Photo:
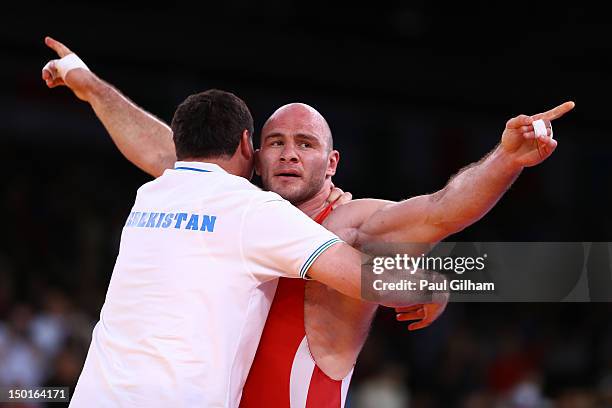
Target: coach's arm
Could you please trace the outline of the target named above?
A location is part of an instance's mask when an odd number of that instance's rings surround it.
[[[307,272],[308,277],[336,290],[345,295],[353,298],[394,308],[409,307],[424,304],[438,304],[445,306],[448,300],[449,295],[447,291],[431,291],[427,289],[417,290],[398,290],[366,288],[362,287],[363,284],[370,281],[370,279],[363,279],[363,274],[372,274],[371,266],[361,266],[366,256],[349,245],[342,243],[338,243],[329,248],[319,255]],[[402,282],[413,281],[418,288],[418,282],[424,280],[439,285],[447,279],[441,274],[434,271],[417,270],[410,274],[399,274],[393,271],[385,272],[384,282],[396,284]]]
[[[176,160],[175,150],[170,127],[132,102],[115,88],[98,77],[92,72],[85,68],[77,68],[71,69],[66,72],[60,72],[57,65],[60,60],[52,60],[43,70],[42,76],[49,88],[64,85],[71,89],[78,98],[89,103],[119,149],[124,156],[142,170],[155,177],[161,175],[165,169],[172,168]],[[61,59],[73,53],[65,45],[49,37],[45,37],[45,44],[55,51]]]

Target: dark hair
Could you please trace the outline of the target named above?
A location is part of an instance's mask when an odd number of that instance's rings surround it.
[[[231,93],[219,90],[214,89],[189,96],[179,105],[172,120],[171,126],[178,160],[189,158],[210,158],[224,156],[233,156],[239,144],[244,130],[248,130],[251,138],[253,133],[253,119],[249,110],[244,101]]]

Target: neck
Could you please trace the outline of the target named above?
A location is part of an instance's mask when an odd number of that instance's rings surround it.
[[[326,201],[330,194],[331,190],[331,178],[326,178],[325,182],[319,191],[313,196],[307,200],[303,202],[295,204],[299,209],[311,218],[315,216],[325,208],[327,204]]]

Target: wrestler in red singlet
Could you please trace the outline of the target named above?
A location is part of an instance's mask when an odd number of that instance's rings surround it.
[[[255,358],[242,393],[241,408],[339,408],[344,406],[352,371],[342,380],[334,380],[327,376],[315,363],[308,346],[304,322],[304,301],[306,281],[299,279],[280,278],[276,292],[265,326]],[[321,224],[332,211],[331,203],[314,220]]]

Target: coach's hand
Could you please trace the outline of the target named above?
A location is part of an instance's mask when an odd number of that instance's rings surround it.
[[[324,208],[316,215],[313,218],[314,221],[321,224],[328,217],[332,210],[336,209],[339,206],[351,201],[352,197],[352,194],[348,192],[345,192],[339,188],[335,187],[332,182],[330,193],[326,200]]]
[[[347,203],[352,200],[352,194],[349,192],[344,192],[341,188],[335,187],[332,183],[332,188],[328,197],[326,200],[326,205],[332,204],[332,208],[335,209],[339,206]]]
[[[551,155],[557,146],[557,141],[551,138],[551,121],[559,118],[574,108],[574,102],[566,102],[546,112],[537,114],[532,116],[520,115],[508,121],[502,136],[501,146],[502,152],[508,156],[516,166],[520,168],[533,166],[539,164]],[[536,137],[532,123],[540,118],[545,122],[547,135],[545,136]]]
[[[60,68],[60,61],[66,61],[66,57],[74,53],[70,49],[60,42],[50,37],[45,37],[45,44],[55,51],[60,58],[49,61],[42,71],[42,78],[46,83],[49,88],[65,85],[71,89],[80,100],[88,101],[88,92],[91,86],[96,81],[96,76],[83,65],[85,67],[77,67],[71,68],[63,72]]]
[[[418,321],[408,325],[408,330],[412,331],[424,328],[430,325],[444,312],[450,296],[448,293],[438,293],[434,302],[425,304],[419,304],[407,307],[400,308],[396,308],[396,319],[399,321],[411,321],[416,320]]]

